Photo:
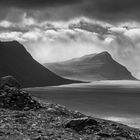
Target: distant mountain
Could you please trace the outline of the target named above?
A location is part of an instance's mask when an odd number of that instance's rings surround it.
[[[93,81],[94,80],[136,80],[128,70],[123,66],[114,60],[111,55],[107,52],[103,52],[99,54],[95,54],[87,55],[82,57],[59,63],[53,63],[45,64],[46,67],[59,75],[64,77],[76,79],[81,80]]]
[[[58,76],[49,70],[47,69],[32,58],[32,57],[26,50],[23,45],[16,41],[13,41],[9,42],[0,42],[0,77],[11,75],[15,77],[23,86],[23,87],[27,87],[46,86],[51,86],[55,85],[68,84],[74,82],[76,81],[73,81],[69,80],[59,77],[61,76]]]

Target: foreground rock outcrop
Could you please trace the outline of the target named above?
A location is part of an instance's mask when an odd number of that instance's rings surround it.
[[[140,140],[140,130],[131,128],[127,126],[117,123],[100,119],[95,118],[84,115],[79,112],[69,110],[61,105],[44,102],[32,97],[26,92],[18,88],[20,84],[12,77],[4,77],[6,82],[3,84],[1,79],[0,85],[2,85],[0,91],[0,140]],[[9,78],[12,79],[13,80],[9,80]],[[14,83],[16,83],[14,88]]]
[[[1,90],[3,88],[5,88],[5,86],[13,87],[19,89],[21,87],[20,83],[16,80],[17,79],[12,76],[4,76],[6,77],[2,77],[0,80],[0,86]]]
[[[81,131],[82,131],[87,127],[93,126],[97,126],[98,124],[98,122],[92,118],[87,117],[85,118],[80,118],[71,120],[66,124],[66,128],[70,128],[78,132]]]
[[[89,117],[85,117],[83,118],[73,119],[69,121],[66,125],[66,128],[70,128],[74,130],[79,133],[90,135],[98,137],[102,138],[107,139],[125,140],[131,140],[135,139],[136,140],[140,139],[139,134],[140,136],[140,133],[135,133],[135,131],[120,124],[115,123],[110,121],[101,120]]]
[[[10,76],[7,76],[0,79],[0,107],[2,108],[6,108],[14,110],[24,110],[37,109],[41,108],[41,105],[35,100],[30,96],[30,94],[26,92],[19,89],[20,88],[20,84],[19,83],[14,77]]]

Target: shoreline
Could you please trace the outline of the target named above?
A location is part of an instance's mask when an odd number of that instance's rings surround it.
[[[125,112],[119,112],[119,115],[118,112],[117,112],[113,114],[110,112],[106,113],[109,115],[105,115],[105,113],[106,111],[98,113],[90,110],[91,111],[86,112],[86,108],[85,107],[84,111],[78,107],[76,109],[76,105],[78,105],[74,103],[74,108],[71,104],[73,103],[66,102],[66,103],[60,100],[63,96],[67,96],[63,99],[67,101],[67,97],[68,98],[72,100],[68,94],[71,94],[70,92],[68,93],[67,92],[69,89],[73,91],[73,87],[75,89],[76,87],[76,92],[86,87],[86,86],[91,88],[94,89],[100,90],[99,87],[102,87],[101,83],[103,84],[106,83],[103,87],[107,88],[107,86],[106,85],[109,85],[111,83],[113,86],[114,88],[114,84],[118,83],[118,85],[123,85],[119,83],[121,82],[119,81],[108,81],[108,83],[107,84],[106,81],[99,81],[96,83],[95,81],[92,85],[92,83],[88,83],[76,84],[66,85],[51,87],[40,87],[24,89],[30,92],[31,91],[33,92],[32,96],[43,97],[39,99],[47,98],[45,99],[52,102],[52,103],[56,103],[61,104],[71,109],[78,110],[83,113],[91,116],[96,117],[96,116],[102,119],[110,120],[113,121],[127,125],[135,128],[140,129],[140,124],[136,123],[139,121],[140,121],[139,116],[135,114],[133,115],[130,114],[130,112],[126,114]],[[129,92],[134,89],[138,91],[140,86],[138,81],[121,81],[125,86],[120,87],[116,86],[115,85],[116,90],[117,88],[122,89],[124,95],[122,94],[124,96],[128,94],[126,93],[124,93],[125,89],[129,89]],[[129,82],[129,85],[133,83],[134,85],[135,86],[127,87],[127,86]],[[83,96],[84,93],[78,96],[80,98],[81,95]],[[117,96],[116,93],[114,93],[115,97]],[[35,93],[34,95],[34,91],[36,91]],[[82,102],[81,100],[78,102]],[[111,87],[109,87],[109,88],[113,88]],[[65,92],[66,93],[61,93],[64,92]],[[79,93],[80,92],[76,93],[79,94]],[[117,95],[120,96],[120,95],[121,94]],[[72,95],[73,99],[75,96],[73,97]],[[39,93],[40,95],[37,94]],[[56,91],[56,95],[55,93]],[[51,97],[50,95],[51,93]],[[89,95],[91,95],[90,93]],[[122,114],[124,113],[124,115]],[[139,88],[136,88],[137,87]],[[63,90],[64,88],[64,91]],[[86,94],[86,91],[85,92]],[[46,96],[47,95],[49,96]],[[59,96],[61,97],[58,97]],[[93,97],[94,99],[94,96]],[[93,101],[94,103],[94,100]],[[86,107],[86,104],[85,105]],[[81,107],[82,109],[82,106]]]
[[[76,140],[110,140],[122,139],[133,140],[140,140],[140,130],[118,123],[111,121],[93,117],[82,114],[84,113],[79,112],[74,109],[70,109],[57,103],[51,103],[47,100],[45,101],[30,94],[29,93],[18,88],[18,86],[9,86],[5,85],[1,90],[1,94],[0,111],[0,138],[3,140],[12,140],[10,139],[19,140]]]

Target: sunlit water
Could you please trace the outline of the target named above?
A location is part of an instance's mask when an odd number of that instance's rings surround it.
[[[140,128],[140,82],[138,81],[100,81],[96,82],[80,84],[74,84],[55,87],[46,87],[27,89],[25,90],[28,90],[35,96],[40,98],[41,99],[60,104],[74,110],[77,110],[88,115],[91,115],[95,117],[98,117],[123,123],[133,127]]]

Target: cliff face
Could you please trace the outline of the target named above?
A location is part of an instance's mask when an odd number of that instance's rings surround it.
[[[10,42],[0,42],[0,77],[9,75],[13,75],[22,85],[24,87],[46,86],[50,86],[57,85],[66,84],[74,82],[74,81],[67,80],[62,78],[59,76],[58,76],[43,66],[33,59],[31,55],[27,52],[23,45],[17,42],[17,41],[14,41]]]
[[[128,70],[123,66],[114,60],[111,55],[107,52],[103,52],[99,54],[95,54],[87,55],[82,57],[59,63],[45,64],[45,66],[49,68],[51,70],[59,75],[66,77],[79,79],[82,80],[88,80],[92,81],[97,80],[136,80]]]

